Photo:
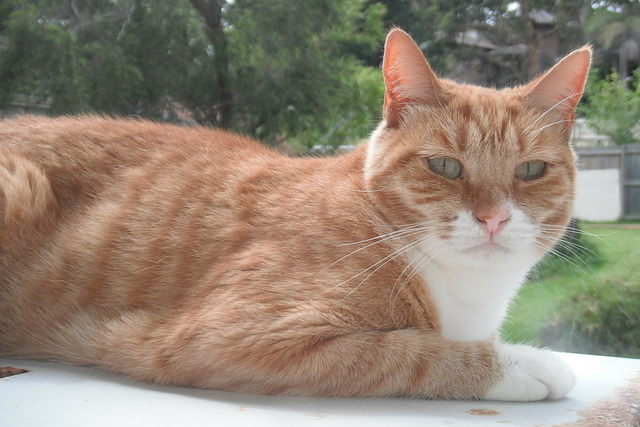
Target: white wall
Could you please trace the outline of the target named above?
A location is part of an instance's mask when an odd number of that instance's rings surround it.
[[[575,204],[574,215],[579,219],[594,221],[614,221],[619,219],[622,213],[621,208],[619,176],[619,169],[601,169],[599,170],[584,170],[578,172],[577,181],[577,192]]]

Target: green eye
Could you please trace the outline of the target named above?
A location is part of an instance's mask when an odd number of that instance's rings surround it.
[[[429,166],[433,172],[439,175],[449,179],[453,179],[457,178],[461,175],[462,171],[462,167],[461,163],[457,160],[449,158],[427,158]]]
[[[537,161],[532,161],[526,162],[518,166],[515,171],[515,175],[516,177],[526,181],[530,180],[534,180],[540,178],[545,170],[546,166],[545,162],[535,160]]]

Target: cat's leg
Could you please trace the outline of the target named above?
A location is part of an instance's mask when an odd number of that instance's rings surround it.
[[[514,346],[491,342],[461,342],[446,340],[439,335],[428,331],[407,329],[391,331],[355,333],[329,339],[301,349],[291,344],[289,352],[265,354],[265,359],[278,357],[270,362],[274,368],[280,360],[287,363],[263,377],[256,391],[271,393],[356,396],[407,396],[433,398],[477,399],[525,401],[557,399],[565,395],[574,385],[573,373],[559,357],[551,353],[524,346]]]
[[[200,335],[194,342],[174,341],[156,354],[159,361],[146,361],[145,366],[162,366],[162,372],[150,372],[149,379],[194,386],[264,394],[281,394],[327,396],[406,396],[428,398],[511,400],[526,401],[561,398],[573,387],[573,374],[556,355],[531,348],[495,343],[491,341],[465,342],[447,340],[434,332],[415,329],[345,333],[341,335],[312,336],[291,330],[276,333],[226,334],[224,338]]]
[[[471,399],[483,397],[498,382],[501,370],[491,342],[467,343],[446,340],[437,334],[417,329],[387,331],[355,332],[330,337],[308,336],[287,337],[283,334],[265,334],[246,336],[227,348],[208,353],[210,360],[204,360],[195,352],[189,351],[190,359],[175,364],[186,368],[189,362],[203,363],[201,371],[196,370],[187,374],[188,368],[182,370],[179,381],[187,379],[187,385],[252,393],[318,396],[371,397],[380,396],[404,396],[424,398]],[[182,359],[182,355],[173,360]]]
[[[559,357],[551,353],[529,347],[504,344],[492,340],[469,342],[447,340],[435,331],[412,329],[377,331],[359,331],[327,324],[324,315],[310,311],[274,319],[268,323],[254,323],[245,315],[244,319],[208,309],[199,315],[189,314],[171,321],[146,314],[142,311],[121,316],[102,325],[100,337],[90,357],[103,367],[125,373],[140,379],[156,382],[251,393],[320,396],[407,396],[423,398],[476,399],[527,401],[561,398],[570,390],[574,383],[573,374]]]

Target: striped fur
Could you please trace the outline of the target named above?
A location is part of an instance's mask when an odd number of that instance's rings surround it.
[[[560,237],[571,213],[576,169],[567,134],[589,65],[589,49],[578,50],[530,85],[500,91],[468,86],[437,78],[410,37],[396,29],[388,36],[383,70],[387,87],[383,120],[368,142],[347,155],[333,158],[285,158],[249,139],[222,131],[176,127],[142,121],[93,117],[57,118],[21,117],[0,122],[0,355],[51,359],[99,366],[147,381],[257,393],[326,396],[397,396],[531,400],[562,397],[573,385],[572,373],[556,356],[536,349],[497,343],[496,333],[509,302],[529,269]],[[457,179],[443,178],[428,167],[429,157],[457,159],[464,170]],[[518,165],[533,160],[547,163],[541,178],[526,182],[513,176]]]

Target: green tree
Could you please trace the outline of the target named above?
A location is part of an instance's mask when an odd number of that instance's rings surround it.
[[[366,135],[357,122],[368,122],[366,127],[369,132],[379,115],[383,95],[382,76],[364,66],[358,56],[376,52],[385,35],[382,19],[384,8],[377,4],[365,6],[363,1],[321,0],[310,2],[291,0],[260,2],[243,0],[231,4],[227,15],[233,30],[228,32],[234,84],[234,126],[274,143],[279,139],[294,139],[302,145],[308,146],[314,143],[343,144]]]
[[[378,4],[367,4],[363,1],[320,0],[309,3],[290,0],[257,1],[239,0],[228,4],[220,0],[122,0],[111,2],[96,1],[8,0],[0,6],[0,28],[10,45],[0,55],[0,108],[20,93],[34,95],[50,100],[52,114],[92,112],[166,119],[185,108],[197,123],[235,129],[274,143],[286,137],[307,148],[319,139],[332,146],[364,137],[376,121],[382,100],[382,78],[360,59],[376,52],[385,35],[382,19],[386,9]]]
[[[618,74],[613,72],[604,80],[599,80],[597,70],[591,76],[587,82],[586,91],[588,95],[587,101],[579,106],[579,111],[584,114],[588,121],[596,130],[609,136],[615,144],[626,144],[640,142],[634,135],[634,130],[640,126],[640,72],[636,72],[631,90],[625,88]]]
[[[200,122],[214,123],[223,128],[229,128],[232,124],[233,93],[231,87],[229,67],[229,49],[227,40],[224,30],[223,12],[224,0],[189,0],[194,9],[198,11],[204,20],[206,38],[210,42],[209,49],[211,60],[210,66],[205,68],[207,72],[212,73],[208,77],[211,81],[215,81],[215,87],[208,87],[210,97],[208,102],[199,102],[198,92],[190,90],[187,98],[196,101],[191,103],[191,108],[198,116]]]
[[[618,72],[623,83],[627,86],[630,73],[630,64],[635,60],[636,66],[640,64],[640,3],[636,1],[626,2],[603,2],[593,9],[586,24],[586,28],[590,35],[606,50],[615,51],[618,57]]]
[[[396,25],[406,30],[413,36],[427,56],[431,64],[439,73],[463,79],[475,62],[484,68],[486,80],[474,82],[490,85],[503,86],[521,83],[529,80],[554,63],[555,58],[540,55],[545,42],[539,38],[550,31],[558,35],[562,55],[584,43],[583,25],[593,2],[582,0],[565,0],[559,1],[535,0],[506,1],[502,0],[382,0],[388,9],[387,25]],[[468,30],[476,30],[486,42],[493,44],[497,48],[492,50],[487,47],[470,46],[459,42],[462,34]],[[548,11],[554,18],[550,29],[537,32],[530,12]]]
[[[7,49],[0,54],[0,103],[6,105],[19,92],[51,99],[51,114],[87,112],[154,117],[158,110],[158,104],[167,96],[186,101],[187,97],[181,89],[186,83],[188,64],[207,58],[206,43],[200,35],[200,27],[193,24],[198,15],[189,7],[178,7],[176,2],[165,0],[146,2],[142,0],[125,0],[117,2],[38,2],[14,1],[12,9],[3,17],[3,31],[9,42]]]

